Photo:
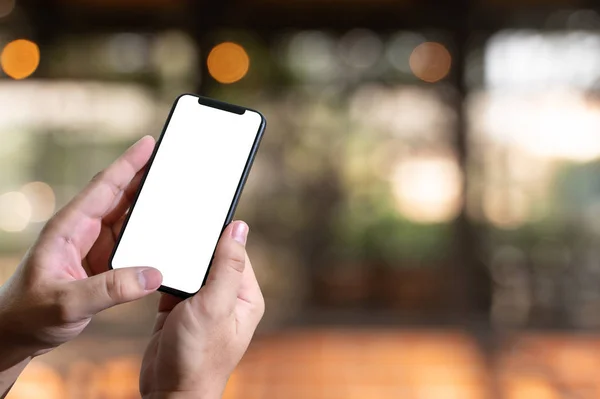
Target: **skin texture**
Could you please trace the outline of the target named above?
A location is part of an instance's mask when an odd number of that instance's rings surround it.
[[[256,328],[264,312],[264,301],[250,262],[244,248],[248,228],[243,222],[235,222],[226,229],[222,237],[206,284],[197,295],[184,301],[165,295],[161,298],[153,335],[143,359],[140,388],[143,398],[220,398],[230,375],[247,349]]]
[[[41,355],[78,336],[89,323],[93,315],[105,309],[141,298],[154,292],[163,280],[158,270],[144,266],[108,271],[108,261],[125,216],[155,145],[154,139],[147,135],[131,147],[111,165],[93,178],[86,188],[64,207],[49,221],[8,282],[0,288],[0,397],[4,397],[20,373],[32,358]],[[244,249],[247,226],[241,221],[230,225],[221,239],[207,285],[194,297],[182,302],[166,294],[161,298],[155,334],[146,354],[141,384],[147,397],[181,397],[182,393],[204,392],[203,398],[214,392],[221,392],[230,372],[241,357],[264,311],[264,302]],[[163,361],[179,372],[149,375],[162,367]],[[186,369],[189,364],[195,375],[202,374],[213,381],[210,385],[203,378],[190,378]],[[203,369],[189,363],[187,356],[203,359]],[[227,342],[228,351],[222,352],[223,346],[216,346],[216,341]],[[230,321],[236,320],[235,336],[231,334]],[[167,355],[162,348],[168,348],[172,353]],[[147,378],[152,378],[154,384],[148,384]]]

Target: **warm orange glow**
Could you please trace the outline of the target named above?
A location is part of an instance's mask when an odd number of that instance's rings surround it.
[[[434,42],[426,42],[417,46],[410,55],[409,62],[410,67],[415,76],[424,81],[431,83],[436,82],[446,77],[450,70],[451,64],[451,56],[448,50],[442,44]]]
[[[222,399],[233,399],[244,396],[244,397],[248,397],[248,394],[244,395],[242,391],[239,388],[239,381],[240,377],[239,372],[234,372],[230,377],[227,383],[226,388],[222,396]]]
[[[560,335],[520,335],[508,341],[494,357],[495,370],[489,370],[485,356],[471,335],[457,330],[404,329],[400,330],[339,330],[292,331],[256,338],[229,381],[224,398],[295,398],[328,399],[333,398],[356,399],[369,398],[484,399],[493,391],[502,399],[559,399],[563,392],[581,393],[580,398],[599,398],[596,374],[600,363],[597,355],[600,342],[596,336]],[[79,356],[78,350],[48,355],[60,360],[68,368],[62,376],[57,369],[36,360],[26,369],[7,399],[35,398],[120,399],[139,398],[138,380],[141,360],[138,356],[114,357],[110,354],[116,347],[108,346],[114,348],[94,362],[74,360]]]
[[[67,398],[93,398],[101,396],[103,392],[105,384],[103,370],[99,365],[86,361],[77,361],[70,364],[68,371],[66,374],[66,383],[68,394]]]
[[[249,57],[243,47],[235,43],[229,42],[224,42],[214,47],[211,51],[208,57],[207,64],[209,72],[214,79],[221,83],[230,84],[240,80],[248,73],[250,62]]]
[[[559,399],[560,395],[552,388],[551,382],[539,378],[523,376],[506,382],[505,388],[507,392],[505,397],[508,399]]]
[[[37,398],[62,399],[66,397],[66,392],[65,385],[62,378],[59,373],[49,366],[39,362],[32,362],[23,372],[8,395],[6,399],[20,399]]]
[[[411,159],[402,159],[395,169],[392,178],[392,186],[399,211],[409,220],[419,223],[433,223],[450,221],[457,216],[460,206],[462,179],[460,170],[455,160],[450,157],[419,157]]]
[[[14,79],[22,79],[26,78],[35,72],[39,64],[40,58],[40,54],[38,46],[32,42],[24,39],[20,39],[8,43],[4,48],[0,57],[0,62],[3,70],[6,74]]]
[[[103,397],[108,397],[116,399],[126,399],[139,397],[139,389],[138,382],[139,372],[141,365],[141,360],[136,357],[125,357],[113,359],[105,364],[103,372],[103,384],[105,391]]]

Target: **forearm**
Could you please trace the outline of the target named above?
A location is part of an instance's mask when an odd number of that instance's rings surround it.
[[[19,361],[14,359],[9,362],[1,362],[4,364],[0,372],[0,399],[4,399],[7,395],[10,390],[21,373],[29,363],[31,361],[31,357],[28,357]],[[4,357],[6,355],[0,351],[0,357]]]
[[[8,333],[2,328],[2,324],[0,321],[0,399],[5,398],[19,376],[33,358],[33,352],[26,349],[26,346],[21,345],[15,337]]]
[[[32,359],[34,352],[23,341],[24,334],[15,332],[13,328],[17,324],[11,314],[7,309],[8,300],[2,295],[2,291],[0,288],[0,399],[4,399],[12,387],[19,376]]]

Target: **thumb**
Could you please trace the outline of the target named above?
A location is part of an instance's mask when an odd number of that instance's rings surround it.
[[[77,313],[83,317],[90,317],[99,312],[119,304],[129,302],[143,297],[155,291],[159,288],[162,282],[162,274],[156,269],[145,267],[134,267],[111,270],[85,279],[77,281],[73,283],[74,298],[75,306],[79,308]]]
[[[242,283],[244,273],[246,257],[245,247],[247,235],[249,230],[247,224],[241,221],[237,221],[230,224],[223,232],[216,249],[214,259],[205,285],[198,294],[191,299],[193,306],[217,317],[232,314],[237,301],[238,293]],[[202,304],[198,306],[200,300]]]

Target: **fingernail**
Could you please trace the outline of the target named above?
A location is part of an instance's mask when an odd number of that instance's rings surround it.
[[[235,240],[243,245],[247,244],[246,243],[248,233],[249,229],[248,225],[246,223],[239,221],[241,222],[235,222],[233,227],[232,230],[232,236]]]
[[[145,268],[147,269],[142,269],[138,275],[139,281],[142,288],[147,291],[151,291],[155,290],[161,286],[162,282],[162,274],[158,270],[151,268]]]

